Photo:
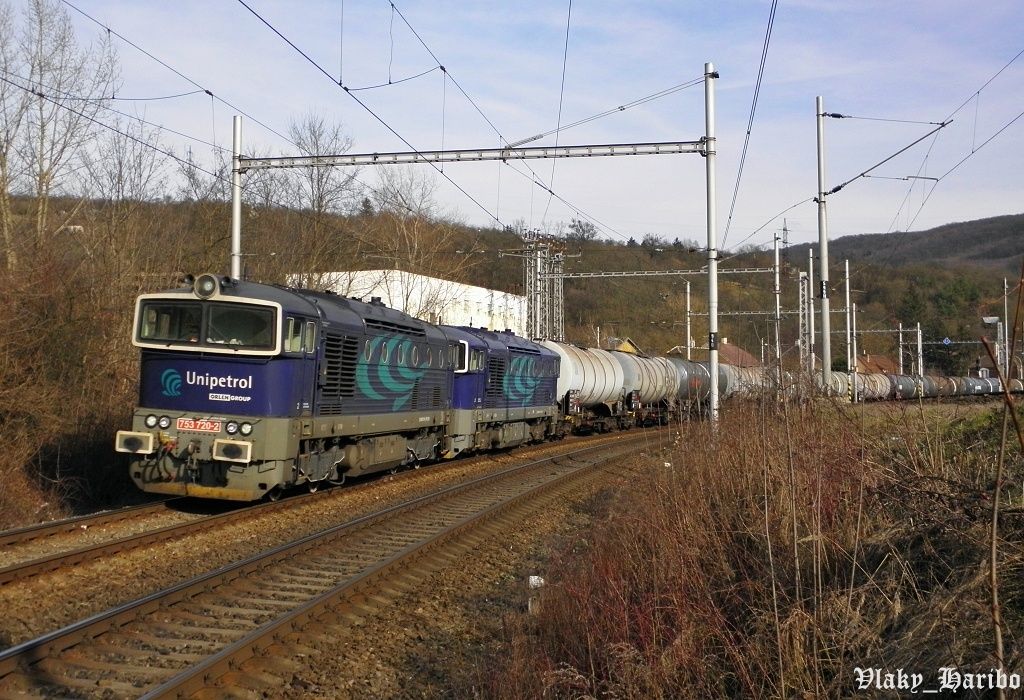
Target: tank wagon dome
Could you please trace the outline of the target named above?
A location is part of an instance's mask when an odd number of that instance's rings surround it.
[[[615,360],[610,352],[596,348],[584,348],[566,343],[544,340],[539,343],[559,355],[561,367],[556,389],[559,397],[563,397],[570,391],[579,392],[578,397],[580,405],[587,406],[617,401],[623,396],[624,375],[620,364]]]

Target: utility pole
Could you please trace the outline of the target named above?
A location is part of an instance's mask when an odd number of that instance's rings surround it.
[[[564,340],[564,291],[563,280],[565,253],[555,253],[550,260],[550,271],[552,275],[550,282],[551,289],[550,293],[551,321],[548,338],[559,342]]]
[[[824,130],[824,110],[822,96],[817,96],[816,101],[818,180],[818,209],[820,284],[821,312],[821,334],[823,385],[828,388],[831,378],[830,331],[830,321],[828,291],[828,239],[825,185]]]
[[[1003,283],[1004,293],[1003,339],[1004,353],[1003,351],[1004,361],[1004,372],[1003,376],[1005,381],[1009,381],[1011,368],[1009,340],[1010,335],[1008,321],[1008,308],[1007,304],[1008,292],[1008,285],[1007,278],[1004,277]]]
[[[706,165],[708,273],[709,351],[710,393],[709,401],[710,417],[713,425],[717,424],[719,410],[718,343],[718,329],[717,230],[716,175],[715,98],[714,80],[718,78],[718,73],[714,69],[713,63],[709,62],[705,64],[706,133],[705,137]]]
[[[917,322],[916,330],[917,336],[917,375],[923,377],[924,373],[923,356],[923,351],[922,334],[920,322]]]
[[[846,343],[847,371],[850,376],[852,382],[851,355],[851,316],[850,285],[849,262],[847,258],[844,262],[845,277],[844,275],[845,301]]]
[[[807,351],[806,323],[807,315],[807,273],[801,271],[798,275],[798,319],[799,323],[797,344],[799,349],[799,365],[801,373],[808,368]]]
[[[686,280],[686,356],[687,360],[691,360],[692,339],[691,330],[691,284],[689,280]]]
[[[853,372],[851,375],[851,391],[852,401],[855,403],[859,401],[859,393],[857,384],[858,374],[858,367],[859,363],[858,358],[857,340],[856,331],[856,304],[852,305],[852,343],[853,365]]]
[[[816,362],[814,353],[815,339],[815,325],[814,286],[814,258],[813,249],[809,249],[808,282],[808,292],[807,296],[808,304],[808,370],[811,376],[812,385]]]
[[[781,316],[781,297],[780,274],[780,236],[777,234],[774,238],[774,296],[775,305],[774,324],[775,346],[775,356],[778,391],[781,392],[783,387],[783,377],[781,363],[781,342],[780,338]],[[785,237],[786,225],[784,220],[783,236]]]
[[[234,115],[233,120],[232,191],[231,255],[230,266],[231,271],[230,275],[232,279],[241,279],[241,165],[240,161],[241,155],[242,124],[240,116]]]
[[[904,351],[903,342],[903,329],[902,322],[900,322],[898,328],[898,346],[899,350],[898,355],[898,373],[902,376],[904,373],[904,360],[903,355]]]

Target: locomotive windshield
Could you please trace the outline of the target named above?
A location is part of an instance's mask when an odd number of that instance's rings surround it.
[[[200,346],[220,346],[225,345],[240,349],[271,350],[275,347],[275,314],[272,308],[243,304],[191,301],[147,300],[142,303],[138,335],[139,341]]]

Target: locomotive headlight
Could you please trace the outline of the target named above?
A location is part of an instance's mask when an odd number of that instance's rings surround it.
[[[194,287],[195,294],[202,299],[206,299],[212,297],[219,290],[219,286],[217,278],[210,274],[203,274],[198,277],[195,282]]]
[[[158,421],[158,424],[161,429],[166,429],[170,426],[171,420],[168,416],[161,416]]]
[[[152,428],[156,427],[158,420],[156,415],[151,414],[146,416],[144,423],[147,428]]]
[[[240,426],[240,431],[243,436],[248,436],[252,433],[253,429],[253,425],[247,422],[243,422]]]
[[[233,435],[237,433],[239,429],[239,424],[233,421],[229,421],[225,426],[225,430],[229,435]]]

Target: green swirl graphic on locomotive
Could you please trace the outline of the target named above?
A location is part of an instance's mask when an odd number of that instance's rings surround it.
[[[408,403],[418,380],[425,375],[429,362],[425,362],[418,367],[408,365],[413,355],[413,344],[411,340],[397,336],[378,336],[368,341],[363,353],[363,361],[357,362],[356,373],[356,383],[363,396],[375,400],[393,399],[391,410],[395,411],[399,410]],[[394,359],[390,364],[386,359]]]
[[[519,402],[525,405],[532,400],[537,387],[540,383],[540,377],[534,376],[535,363],[532,358],[522,357],[516,357],[512,361],[508,371],[503,380],[503,388],[506,398],[512,402]]]

